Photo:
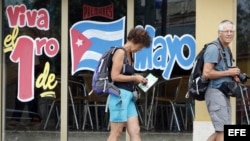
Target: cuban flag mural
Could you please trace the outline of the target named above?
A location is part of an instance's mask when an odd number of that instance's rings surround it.
[[[78,22],[73,25],[70,30],[70,34],[71,56],[71,64],[72,62],[71,74],[73,75],[77,72],[81,70],[87,70],[94,71],[94,70],[98,64],[98,62],[104,52],[108,50],[110,47],[115,46],[121,46],[124,44],[125,28],[125,17],[115,21],[109,22],[103,22],[91,21],[87,20]]]

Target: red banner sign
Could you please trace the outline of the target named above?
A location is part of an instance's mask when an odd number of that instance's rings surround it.
[[[88,5],[84,4],[86,5],[83,5],[83,19],[87,19],[93,17],[99,16],[104,17],[109,19],[113,19],[114,13],[114,8],[113,4],[110,4],[106,6],[99,7],[95,7]]]

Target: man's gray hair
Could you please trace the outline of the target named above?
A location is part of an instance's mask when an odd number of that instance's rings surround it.
[[[235,32],[235,26],[233,22],[229,20],[224,20],[220,22],[218,29],[218,31],[222,31],[224,26],[229,24],[233,25],[233,29]]]

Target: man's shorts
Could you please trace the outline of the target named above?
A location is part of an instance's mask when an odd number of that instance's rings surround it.
[[[230,125],[231,123],[231,110],[230,101],[229,97],[226,97],[222,92],[217,89],[212,88],[208,88],[205,95],[205,99],[208,111],[210,115],[211,120],[215,129],[215,131],[224,131],[224,125]]]
[[[121,97],[116,96],[111,94],[108,99],[108,104],[110,116],[110,121],[113,122],[126,122],[129,117],[131,117],[138,116],[134,101],[133,100],[133,93],[124,89],[120,89],[120,95]]]

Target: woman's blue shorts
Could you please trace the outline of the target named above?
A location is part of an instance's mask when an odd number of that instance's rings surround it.
[[[138,116],[137,112],[133,98],[133,92],[124,89],[120,89],[120,97],[110,94],[108,100],[108,104],[110,116],[110,121],[113,122],[126,122],[129,117]]]

